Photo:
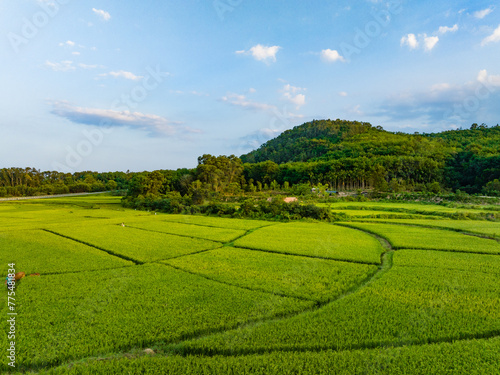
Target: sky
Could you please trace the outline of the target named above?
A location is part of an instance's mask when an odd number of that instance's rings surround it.
[[[287,130],[314,119],[339,119],[364,121],[391,131],[427,133],[469,127],[473,123],[497,125],[500,121],[500,8],[492,1],[452,1],[360,0],[354,1],[300,0],[164,0],[160,1],[76,0],[0,0],[0,98],[2,113],[0,117],[0,167],[27,167],[65,172],[86,171],[139,171],[161,169],[194,168],[202,154],[241,156]]]

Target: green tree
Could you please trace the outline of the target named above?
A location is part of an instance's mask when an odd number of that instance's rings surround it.
[[[489,182],[484,186],[483,191],[484,194],[492,196],[500,196],[500,181],[497,179],[494,180]]]

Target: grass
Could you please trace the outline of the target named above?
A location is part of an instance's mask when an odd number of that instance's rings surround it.
[[[396,258],[393,267],[382,277],[356,292],[314,311],[309,312],[284,320],[273,320],[263,324],[249,326],[244,329],[233,330],[203,338],[184,342],[171,350],[197,355],[245,355],[262,354],[271,351],[309,351],[367,349],[391,346],[419,345],[464,339],[494,337],[500,333],[500,299],[498,275],[479,272],[441,269],[434,268],[431,260],[423,267],[400,266]]]
[[[81,374],[140,373],[224,374],[228,373],[277,374],[288,373],[311,374],[418,374],[441,373],[498,374],[500,322],[500,242],[464,234],[459,231],[492,237],[500,235],[499,224],[491,221],[447,220],[443,217],[484,217],[490,212],[499,212],[498,207],[450,207],[404,203],[359,202],[331,204],[332,209],[363,220],[338,225],[314,222],[283,223],[202,216],[168,215],[123,209],[119,197],[102,195],[0,203],[0,265],[5,271],[8,263],[16,263],[16,270],[42,275],[23,279],[16,287],[16,370],[8,369],[5,360],[0,363],[0,373]],[[8,352],[7,319],[0,334],[0,350]],[[386,238],[396,251],[383,247],[376,237]],[[7,318],[7,303],[1,303],[0,314]],[[145,354],[144,348],[152,348],[156,354]]]
[[[130,266],[133,266],[132,262],[112,256],[104,252],[77,242],[54,235],[41,230],[30,230],[28,231],[13,231],[0,233],[0,264],[4,265],[14,262],[18,271],[22,271],[27,274],[38,273],[44,274],[51,273],[61,273],[85,271],[100,270]]]
[[[171,260],[164,262],[181,269],[223,282],[248,288],[266,291],[270,293],[314,300],[319,302],[323,302],[334,298],[357,285],[370,276],[377,270],[377,266],[371,265],[349,263],[303,257],[292,257],[284,255],[234,248],[224,248]]]
[[[126,225],[133,228],[137,228],[171,234],[174,234],[189,237],[198,238],[221,242],[229,242],[239,237],[243,236],[246,232],[245,230],[234,229],[213,227],[190,224],[186,224],[165,220],[163,216],[151,216],[148,217],[127,221]]]
[[[483,253],[500,254],[500,243],[494,240],[480,238],[446,230],[434,229],[412,226],[406,226],[391,224],[369,223],[346,223],[347,226],[364,230],[381,236],[388,240],[395,249],[427,249],[449,251],[455,251],[477,253]]]
[[[372,220],[378,222],[402,224],[417,225],[427,227],[432,227],[446,229],[450,229],[489,236],[500,238],[500,222],[483,221],[461,220],[387,220]]]
[[[222,243],[199,239],[183,237],[167,234],[155,232],[150,232],[128,227],[123,227],[119,225],[97,225],[93,223],[76,227],[60,227],[51,229],[56,233],[99,248],[131,260],[142,263],[151,262],[172,258],[215,248],[222,246]]]
[[[22,369],[58,365],[69,360],[136,348],[142,348],[162,342],[172,342],[214,331],[232,328],[246,322],[289,313],[311,306],[312,302],[276,296],[271,297],[266,293],[251,291],[211,281],[179,271],[165,265],[154,264],[101,272],[85,272],[67,275],[57,275],[26,279],[18,286],[17,327],[19,335],[17,342],[18,352],[17,361]],[[7,340],[2,340],[0,347],[5,353]],[[5,305],[0,312],[6,317]],[[0,369],[5,371],[5,360]]]
[[[358,262],[376,264],[380,264],[380,257],[384,250],[378,241],[371,236],[352,229],[321,223],[290,223],[266,227],[258,230],[234,242],[236,247],[240,247],[289,254],[301,255],[305,256]]]

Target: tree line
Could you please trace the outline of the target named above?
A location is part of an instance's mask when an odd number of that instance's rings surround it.
[[[472,194],[500,195],[497,184],[500,177],[500,127],[473,124],[470,129],[461,129],[432,134],[410,134],[389,132],[368,123],[339,120],[316,120],[288,130],[251,153],[239,157],[204,155],[199,157],[197,167],[193,169],[161,170],[150,172],[117,172],[101,173],[89,171],[70,174],[51,171],[43,172],[34,168],[5,168],[0,170],[0,196],[20,196],[102,191],[119,189],[127,190],[128,200],[147,197],[176,196],[198,204],[208,200],[269,192],[280,192],[299,195],[309,192],[313,186],[323,186],[329,191],[368,190],[399,193],[403,191],[437,193],[445,191],[452,192],[460,191]]]

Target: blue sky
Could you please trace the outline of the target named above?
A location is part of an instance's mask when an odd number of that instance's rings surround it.
[[[0,0],[1,70],[0,167],[30,167],[68,172],[87,170],[103,171],[171,169],[196,166],[198,156],[207,153],[216,155],[245,154],[285,130],[313,119],[342,119],[366,121],[392,131],[433,132],[470,126],[474,122],[495,125],[500,122],[500,8],[491,1],[386,1],[370,0],[346,1],[174,0],[130,2],[111,0],[92,1],[62,0]]]

